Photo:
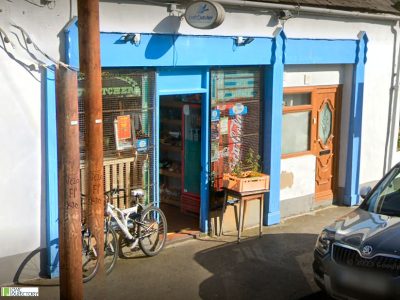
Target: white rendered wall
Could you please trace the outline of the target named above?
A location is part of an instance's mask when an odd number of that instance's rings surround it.
[[[284,72],[284,81],[283,83],[284,87],[301,87],[308,86],[331,85],[336,85],[344,83],[344,66],[340,65],[286,65]]]
[[[313,155],[306,155],[292,158],[282,159],[281,164],[281,190],[280,194],[281,198],[281,201],[289,199],[312,195],[315,193],[315,177],[316,157]]]
[[[40,226],[41,206],[41,186],[42,182],[41,173],[41,114],[42,108],[40,92],[40,83],[36,81],[24,70],[7,56],[4,52],[0,50],[0,78],[1,86],[0,135],[2,140],[0,162],[0,169],[2,173],[0,177],[1,200],[0,223],[0,236],[3,242],[0,248],[0,257],[7,256],[24,252],[28,249],[32,250],[40,245]],[[4,70],[12,70],[12,72],[4,72]]]
[[[388,34],[385,36],[382,32],[382,36],[371,34],[369,36],[370,42],[368,45],[368,60],[365,69],[364,104],[363,111],[361,164],[361,170],[360,183],[372,182],[378,180],[384,172],[383,165],[384,165],[385,149],[388,127],[388,112],[391,86],[390,84],[391,80],[393,41]]]
[[[0,136],[3,141],[1,145],[0,168],[2,174],[0,178],[1,202],[2,208],[0,212],[0,236],[1,240],[0,257],[10,257],[28,253],[46,246],[45,200],[44,129],[44,100],[42,92],[41,74],[37,65],[34,71],[28,72],[25,68],[35,63],[34,59],[22,48],[26,46],[23,40],[21,31],[11,25],[14,24],[23,27],[37,44],[46,52],[59,59],[59,39],[58,35],[69,18],[67,1],[58,1],[55,9],[43,8],[21,1],[10,1],[0,0],[0,28],[5,31],[14,44],[15,49],[9,44],[3,44],[0,40],[0,106]],[[11,281],[5,277],[4,272],[9,271],[15,273],[15,270],[6,270],[13,264],[4,265],[0,262],[0,284]],[[27,45],[39,59],[46,61],[43,57],[33,50],[32,45]],[[10,56],[4,51],[4,47],[10,52]]]
[[[2,106],[0,124],[3,142],[0,159],[0,167],[3,173],[0,182],[2,209],[0,213],[2,227],[0,236],[4,242],[0,248],[0,257],[28,252],[43,245],[43,219],[46,213],[43,208],[44,190],[44,177],[43,122],[44,108],[41,97],[39,72],[33,72],[33,77],[14,60],[5,54],[4,50],[0,49],[0,68],[1,72],[0,101]],[[335,18],[328,19],[324,17],[312,18],[302,16],[288,20],[285,24],[285,33],[290,38],[315,38],[356,39],[359,31],[366,31],[369,37],[368,56],[365,78],[363,137],[361,159],[361,182],[368,182],[380,178],[383,166],[384,144],[389,96],[393,45],[393,36],[389,22],[358,20],[354,21]],[[270,15],[244,13],[243,9],[227,12],[224,23],[216,29],[203,31],[191,28],[183,21],[178,23],[176,18],[169,17],[166,7],[154,7],[146,5],[112,3],[108,1],[100,4],[100,27],[102,31],[175,33],[182,34],[265,36],[271,37],[278,25]],[[12,51],[15,57],[28,64],[33,62],[32,58],[23,50],[16,37],[21,41],[21,33],[9,24],[14,23],[25,28],[32,38],[44,51],[57,59],[62,56],[63,28],[76,13],[76,1],[57,1],[54,9],[30,4],[26,1],[18,1],[0,0],[0,27],[6,31],[15,44],[17,49]],[[41,0],[30,0],[39,5]],[[5,45],[0,41],[1,48]],[[318,75],[314,80],[320,80]]]

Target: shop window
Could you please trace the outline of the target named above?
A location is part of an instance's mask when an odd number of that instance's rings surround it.
[[[311,124],[312,112],[311,93],[288,93],[283,95],[283,110],[282,133],[282,156],[305,154],[311,150],[310,142],[311,136]]]
[[[130,189],[142,188],[146,193],[145,202],[152,201],[152,185],[153,159],[153,132],[154,72],[150,71],[126,69],[102,69],[103,134],[104,176],[104,183],[105,191],[114,188],[126,189],[126,196],[130,197]],[[85,79],[83,74],[79,74],[78,84],[79,110],[80,145],[81,169],[84,169],[85,151],[85,110],[82,96],[84,92],[83,85]]]
[[[260,68],[225,68],[211,70],[211,169],[212,173],[211,188],[213,192],[221,191],[223,184],[222,178],[224,173],[230,173],[237,165],[241,163],[244,170],[247,166],[245,161],[250,151],[254,156],[261,155],[263,131],[262,133],[262,117],[261,83],[262,81]],[[262,161],[258,162],[262,167]]]

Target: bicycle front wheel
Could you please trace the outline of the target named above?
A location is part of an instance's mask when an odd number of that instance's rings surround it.
[[[166,240],[167,236],[167,222],[165,217],[163,213],[159,208],[155,207],[148,207],[142,212],[140,220],[139,229],[139,245],[142,251],[148,256],[155,256],[162,250],[165,245]]]
[[[97,242],[95,238],[92,234],[89,229],[85,229],[82,234],[82,266],[83,282],[87,282],[91,280],[96,274],[99,268],[98,261],[98,248]],[[107,275],[111,272],[115,265],[117,259],[118,253],[118,243],[117,236],[113,228],[106,225],[104,229],[104,267]]]

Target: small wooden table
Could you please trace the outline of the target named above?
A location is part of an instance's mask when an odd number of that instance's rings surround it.
[[[237,228],[238,230],[238,237],[237,241],[239,244],[241,237],[241,233],[243,229],[244,223],[244,218],[246,211],[247,205],[247,201],[259,199],[260,206],[259,207],[259,236],[262,237],[263,219],[264,195],[265,193],[270,191],[267,189],[245,192],[238,192],[230,189],[224,188],[224,198],[220,227],[219,237],[222,233],[223,217],[226,209],[226,205],[234,205],[239,201],[239,212]],[[228,203],[228,197],[232,197],[235,199],[230,203]]]

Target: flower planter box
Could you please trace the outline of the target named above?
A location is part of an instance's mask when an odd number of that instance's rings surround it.
[[[267,189],[269,189],[269,175],[261,174],[263,173],[258,173],[258,176],[246,177],[243,178],[235,176],[231,174],[224,174],[223,179],[224,187],[235,191],[242,192],[246,192]]]

